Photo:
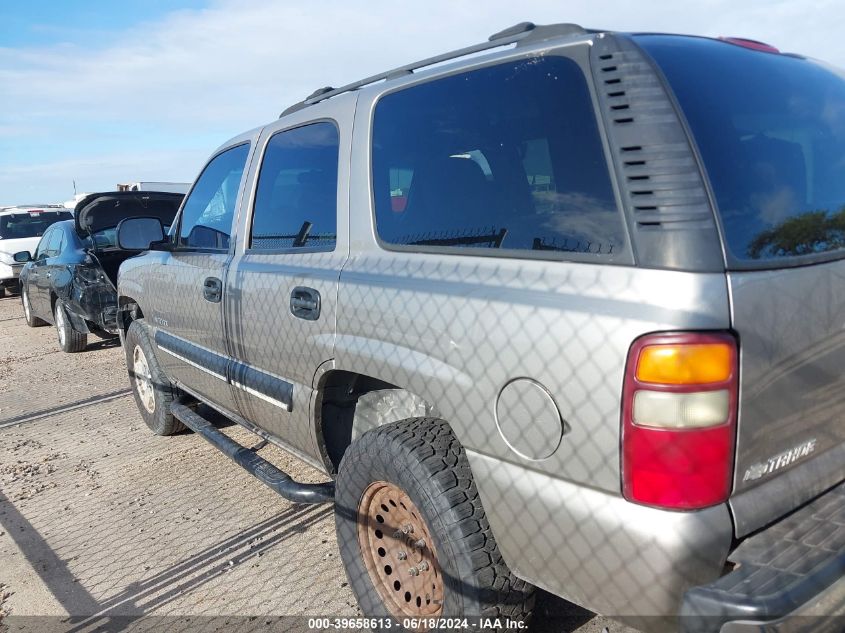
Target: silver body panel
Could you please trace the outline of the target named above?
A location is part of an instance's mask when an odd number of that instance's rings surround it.
[[[228,354],[227,343],[224,337],[222,304],[207,302],[202,295],[203,280],[209,277],[223,278],[229,255],[204,253],[164,253],[161,265],[148,280],[152,300],[145,311],[155,327],[205,350],[224,357]],[[226,383],[224,374],[214,375],[187,361],[177,348],[171,353],[160,354],[159,358],[163,368],[174,381],[184,384],[205,395],[216,404],[229,408],[234,408],[233,392]],[[172,293],[179,297],[179,301],[165,300]]]
[[[379,252],[374,243],[369,253],[354,250],[340,278],[336,368],[376,376],[434,403],[466,448],[619,494],[620,398],[627,350],[634,339],[648,332],[677,329],[723,329],[729,327],[725,277],[603,266],[465,257],[448,259],[438,255]],[[554,399],[567,428],[558,449],[546,460],[527,460],[512,451],[496,428],[495,403],[500,392],[511,380],[527,376],[544,387]]]
[[[348,256],[348,211],[349,156],[356,95],[346,95],[283,119],[264,128],[256,144],[256,156],[247,175],[247,191],[237,223],[236,253],[230,265],[226,282],[227,293],[224,299],[228,337],[233,359],[287,381],[293,385],[293,402],[289,412],[243,389],[237,389],[237,409],[241,415],[314,459],[322,459],[310,419],[313,380],[318,367],[334,355],[338,282],[341,269]],[[268,140],[277,133],[315,120],[335,122],[340,134],[337,204],[338,238],[334,249],[329,252],[284,252],[248,250],[247,238],[250,234],[250,221],[261,162]],[[292,289],[297,287],[309,287],[318,291],[321,299],[320,317],[314,321],[294,317],[290,307]]]
[[[732,541],[732,526],[727,506],[721,505],[697,512],[682,513],[658,510],[630,503],[618,496],[536,472],[469,451],[468,456],[488,518],[503,556],[516,574],[555,594],[595,611],[634,621],[676,613],[685,589],[711,581],[719,576]],[[659,623],[648,622],[650,631]]]
[[[831,450],[841,454],[845,441],[845,270],[845,260],[804,267],[770,271],[730,273],[728,277],[732,299],[733,327],[739,334],[741,351],[740,368],[741,380],[734,492],[748,491],[782,478],[785,484],[787,473],[805,465],[808,472],[817,471],[808,463],[818,459],[820,468]],[[802,485],[771,485],[781,491],[772,497],[771,506],[732,504],[745,533],[768,523],[842,479],[842,461],[829,467],[806,479]],[[796,447],[805,447],[803,451],[790,454]]]

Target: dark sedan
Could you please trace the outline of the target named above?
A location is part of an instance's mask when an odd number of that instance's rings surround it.
[[[27,252],[16,253],[15,260],[28,262],[20,273],[21,297],[27,325],[34,327],[51,323],[56,326],[60,348],[68,353],[85,350],[89,333],[104,339],[116,333],[117,303],[116,287],[118,268],[123,261],[140,251],[119,248],[115,229],[121,221],[130,217],[155,217],[166,226],[172,224],[184,194],[149,192],[109,192],[86,196],[76,205],[74,219],[55,223],[43,235],[32,258]]]

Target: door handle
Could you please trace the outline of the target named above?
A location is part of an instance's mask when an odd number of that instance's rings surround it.
[[[307,287],[296,287],[291,291],[290,306],[290,311],[295,317],[307,320],[318,320],[321,309],[321,302],[320,293],[315,289]]]
[[[203,283],[203,296],[207,301],[215,303],[220,302],[222,298],[222,282],[219,278],[213,277],[207,277]]]

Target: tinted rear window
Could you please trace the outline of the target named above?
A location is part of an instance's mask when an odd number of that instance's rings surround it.
[[[551,56],[501,64],[420,84],[382,97],[375,110],[373,138],[373,181],[377,229],[382,242],[418,248],[494,250],[498,252],[549,254],[591,259],[609,259],[626,251],[623,223],[615,201],[587,83],[578,65],[568,58]]]
[[[51,225],[59,221],[73,219],[72,213],[68,212],[44,211],[22,212],[0,216],[0,239],[15,239],[37,237],[41,237]]]
[[[811,259],[815,256],[845,254],[845,79],[839,71],[808,60],[757,51],[713,40],[662,36],[638,36],[637,41],[652,55],[666,76],[687,119],[701,153],[716,198],[730,253],[735,260],[773,264],[793,258]]]

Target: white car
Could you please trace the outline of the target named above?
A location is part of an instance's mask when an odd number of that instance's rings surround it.
[[[25,251],[34,252],[41,237],[49,226],[58,221],[72,219],[72,213],[63,207],[51,205],[41,206],[19,206],[0,209],[0,298],[5,296],[7,289],[18,289],[18,276],[24,264],[15,262],[13,258],[15,253]]]

